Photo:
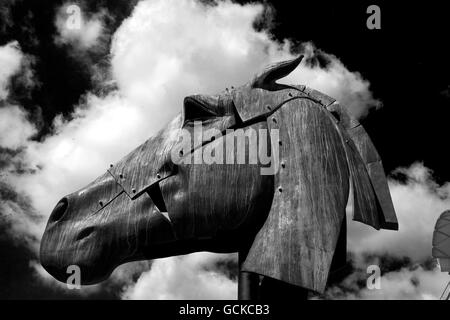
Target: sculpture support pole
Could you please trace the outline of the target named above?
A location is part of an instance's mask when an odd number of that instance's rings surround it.
[[[259,275],[254,273],[246,272],[241,271],[242,264],[244,262],[248,252],[247,248],[246,250],[241,250],[238,255],[239,262],[238,289],[238,300],[259,300]]]

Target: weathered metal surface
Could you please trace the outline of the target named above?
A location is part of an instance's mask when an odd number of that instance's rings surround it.
[[[433,234],[432,243],[432,256],[437,259],[438,259],[441,271],[444,272],[450,272],[450,210],[446,210],[441,214],[436,222]]]
[[[300,92],[305,86],[292,86],[276,83],[277,80],[287,75],[295,69],[303,59],[303,55],[297,58],[287,61],[276,63],[267,67],[260,73],[255,76],[250,82],[239,88],[239,90],[234,90],[230,93],[240,119],[245,122],[258,117],[261,117],[272,112],[278,106],[287,100],[295,96],[305,96]]]
[[[336,102],[328,105],[327,109],[331,112],[338,121],[339,126],[343,128],[344,139],[349,140],[347,146],[349,162],[355,164],[352,170],[352,181],[356,189],[353,196],[354,200],[354,219],[372,226],[377,229],[381,228],[394,230],[398,230],[398,223],[389,190],[381,159],[376,149],[364,128],[358,121],[350,116],[345,108]],[[360,161],[364,162],[365,170],[360,165]],[[371,189],[367,180],[370,180]],[[376,201],[371,200],[375,197]]]
[[[89,204],[92,213],[96,213],[101,210],[106,206],[107,206],[119,195],[123,192],[122,188],[114,179],[109,173],[105,172],[106,173],[95,180],[78,193],[79,197],[84,199],[84,202]],[[105,188],[104,186],[110,186],[109,188]]]
[[[222,148],[221,163],[194,163],[194,159],[199,153],[203,153],[206,149],[198,148],[193,153],[185,155],[184,163],[178,164],[178,172],[176,176],[160,183],[161,190],[178,239],[201,238],[213,239],[216,234],[236,230],[245,227],[249,229],[260,219],[267,215],[273,193],[273,176],[260,174],[261,165],[258,161],[252,164],[248,160],[250,149],[249,139],[245,139],[245,145],[243,149],[238,149],[237,130],[219,138],[210,143],[207,147],[216,150]],[[245,152],[245,164],[227,164],[225,159],[230,158],[228,153],[233,153],[234,160],[238,158],[238,153]],[[256,133],[267,128],[266,122],[260,122],[245,128]],[[227,148],[226,139],[234,139],[234,148]],[[260,143],[258,134],[255,138],[256,146]]]
[[[276,80],[292,71],[300,62],[300,58],[270,66],[246,85],[223,92],[217,96],[195,95],[185,99],[182,113],[166,127],[109,169],[106,173],[85,188],[66,197],[57,205],[49,220],[41,245],[41,260],[45,268],[59,280],[65,281],[67,265],[78,264],[82,269],[84,283],[93,283],[103,279],[118,265],[128,261],[157,258],[199,251],[234,252],[249,248],[248,255],[242,263],[242,271],[255,273],[319,292],[324,291],[333,258],[339,266],[345,259],[345,243],[342,228],[350,185],[353,190],[354,219],[378,228],[396,228],[397,224],[386,180],[378,154],[364,130],[335,100],[315,90],[302,86],[279,85]],[[279,140],[257,135],[255,143],[259,147],[267,142],[274,166],[280,169],[273,175],[261,175],[261,169],[271,166],[260,161],[250,162],[252,144],[246,139],[244,144],[226,148],[225,140],[238,138],[228,129],[279,130]],[[239,158],[238,153],[244,153],[244,163],[228,162],[229,157]],[[212,163],[202,157],[205,153],[214,155]],[[187,145],[183,138],[187,132],[192,138]],[[201,123],[202,132],[196,133],[196,123]]]
[[[270,129],[280,129],[280,141],[272,141],[272,144],[280,144],[280,163],[284,164],[275,178],[275,193],[269,217],[257,235],[242,269],[244,271],[253,272],[312,290],[320,292],[324,290],[337,241],[348,198],[349,176],[345,151],[342,147],[341,138],[326,110],[312,101],[298,99],[290,101],[267,119]]]
[[[376,197],[365,165],[358,153],[351,139],[343,134],[346,145],[347,157],[351,178],[351,184],[353,195],[352,203],[353,215],[353,220],[361,222],[371,226],[378,230],[380,227],[380,214]]]
[[[330,97],[325,94],[311,88],[307,87],[305,87],[297,86],[297,88],[308,95],[310,97],[314,99],[319,102],[320,106],[327,107],[332,104],[336,101],[334,98]]]
[[[250,82],[249,85],[252,89],[258,88],[263,89],[267,91],[277,91],[289,87],[288,85],[275,83],[276,81],[288,75],[299,65],[302,60],[304,56],[300,54],[300,56],[293,59],[272,64],[265,68],[263,71],[256,75],[254,77]]]
[[[380,228],[392,230],[398,230],[398,222],[389,189],[381,159],[377,161],[372,163],[367,163],[368,172],[371,179],[371,182],[376,194],[379,206],[380,214],[379,212],[380,220]],[[369,140],[368,143],[372,143]]]
[[[169,127],[160,131],[153,137],[149,139],[129,154],[116,164],[111,166],[108,172],[116,179],[117,183],[121,185],[126,193],[131,199],[135,199],[143,194],[152,185],[174,174],[173,164],[170,160],[170,152],[173,146],[177,141],[176,131],[180,126],[180,119],[176,119],[169,124]]]
[[[267,91],[259,88],[253,89],[247,85],[244,90],[237,90],[232,93],[233,97],[233,101],[239,116],[242,121],[249,121],[258,117],[263,118],[272,113],[275,109],[288,100],[300,96],[307,96],[295,88],[288,88],[277,91]]]

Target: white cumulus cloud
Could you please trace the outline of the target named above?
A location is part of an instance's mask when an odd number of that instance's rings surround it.
[[[325,294],[325,298],[332,299],[354,299],[377,300],[436,300],[440,298],[444,290],[450,279],[448,273],[443,273],[436,267],[430,270],[426,269],[419,265],[415,264],[393,271],[382,273],[379,279],[379,287],[371,287],[367,286],[367,281],[373,281],[368,277],[371,275],[366,272],[367,265],[360,261],[356,263],[356,267],[360,269],[353,273],[337,286],[330,287]],[[362,283],[362,287],[358,286]]]
[[[407,257],[414,261],[419,262],[431,257],[432,239],[435,224],[440,214],[450,208],[450,183],[439,186],[432,178],[432,171],[420,163],[416,163],[409,167],[396,169],[407,177],[406,184],[391,180],[389,183],[394,205],[399,222],[399,231],[382,230],[377,231],[367,226],[357,222],[349,222],[349,249],[356,254],[365,253],[388,254],[397,257]]]
[[[8,86],[9,88],[10,78],[20,71],[24,56],[17,41],[12,41],[7,44],[0,47],[0,100],[3,100],[7,98],[9,93]]]
[[[236,299],[237,295],[237,282],[231,280],[223,274],[216,271],[209,270],[205,270],[205,267],[212,265],[220,259],[226,258],[237,259],[228,255],[221,254],[221,255],[204,252],[200,252],[188,255],[169,258],[159,259],[154,262],[150,270],[141,274],[136,284],[127,287],[123,294],[123,299],[143,300],[141,299],[164,300],[195,299],[209,300],[232,299]]]
[[[28,142],[29,138],[33,136],[37,131],[34,125],[28,121],[27,117],[27,113],[23,109],[18,106],[14,105],[9,105],[0,108],[0,146],[11,149],[16,149],[24,145]]]

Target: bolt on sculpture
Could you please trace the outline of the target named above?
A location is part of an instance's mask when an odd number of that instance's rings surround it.
[[[50,274],[60,281],[66,281],[68,265],[79,265],[82,284],[92,284],[106,279],[116,266],[130,261],[159,258],[201,251],[225,252],[239,252],[239,299],[259,298],[260,279],[288,284],[309,291],[324,292],[329,275],[345,261],[346,249],[345,213],[350,191],[352,195],[353,219],[379,229],[399,229],[380,157],[363,127],[335,100],[317,91],[301,85],[282,85],[275,81],[291,73],[302,60],[301,56],[295,59],[271,65],[244,86],[227,90],[215,96],[197,95],[185,97],[183,111],[167,126],[83,189],[66,196],[57,204],[50,217],[41,244],[41,263]],[[259,135],[255,140],[258,147],[266,146],[278,169],[271,174],[261,174],[261,168],[272,166],[261,161],[230,163],[226,161],[209,163],[190,161],[210,147],[221,157],[235,159],[243,154],[248,161],[252,145],[251,139],[230,146],[224,142],[236,139],[236,129],[252,129],[256,132],[276,131],[278,135]],[[201,122],[204,133],[193,138],[187,149],[180,132],[193,132],[195,123]],[[220,135],[208,135],[206,129],[215,129]]]

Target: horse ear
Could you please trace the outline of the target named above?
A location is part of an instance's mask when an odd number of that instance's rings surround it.
[[[289,74],[299,65],[302,60],[304,56],[300,54],[300,56],[294,59],[286,61],[279,62],[271,65],[267,67],[260,73],[256,75],[251,82],[251,86],[254,88],[258,88],[265,89],[271,91],[275,91],[283,88],[286,86],[276,83],[277,80],[283,78]]]

